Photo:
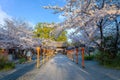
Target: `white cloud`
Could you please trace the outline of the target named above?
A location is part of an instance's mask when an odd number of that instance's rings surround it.
[[[66,18],[60,14],[58,17],[60,21],[62,21]]]
[[[4,25],[4,19],[9,18],[10,20],[11,16],[10,16],[5,12],[3,11],[1,7],[0,8],[0,24],[3,25]]]

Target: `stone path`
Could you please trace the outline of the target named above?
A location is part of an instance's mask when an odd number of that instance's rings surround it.
[[[4,73],[3,71],[3,76],[5,77],[1,77],[0,80],[15,80],[28,72],[34,69],[35,62],[30,63],[21,65],[16,65],[19,66],[15,69],[11,71],[6,72]],[[1,74],[2,76],[2,73]],[[5,75],[5,73],[6,73],[6,74]]]
[[[88,72],[89,73],[91,73],[89,74],[95,78],[92,80],[102,80],[100,79],[105,80],[120,80],[120,70],[108,68],[102,66],[97,63],[99,62],[93,61],[85,61],[85,67],[87,68],[83,69]],[[77,65],[81,66],[81,56],[79,56],[79,64]]]
[[[17,71],[13,73],[8,75],[1,79],[0,80],[120,80],[120,70],[110,69],[108,69],[99,65],[98,64],[97,62],[93,61],[85,61],[85,67],[84,69],[82,68],[80,62],[81,64],[81,59],[79,56],[79,64],[77,64],[74,62],[73,62],[65,56],[61,54],[57,54],[56,56],[51,59],[46,63],[44,64],[38,69],[35,68],[35,63],[32,64],[24,67]]]
[[[95,62],[91,61],[86,61],[86,67],[85,69],[81,68],[80,61],[79,59],[79,63],[78,65],[70,60],[65,56],[60,54],[57,55],[45,64],[43,65],[42,66],[40,69],[34,69],[34,70],[29,72],[21,77],[20,77],[16,80],[120,80],[120,70],[111,70],[110,68],[110,70],[100,66]]]

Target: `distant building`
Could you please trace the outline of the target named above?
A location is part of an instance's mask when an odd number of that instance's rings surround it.
[[[67,46],[68,45],[64,42],[58,42],[50,40],[47,40],[45,44],[42,45],[48,47],[53,48],[51,47],[56,48],[56,51],[63,51]]]

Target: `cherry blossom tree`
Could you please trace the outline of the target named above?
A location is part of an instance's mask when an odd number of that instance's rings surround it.
[[[18,47],[18,46],[22,48],[30,48],[35,46],[33,45],[40,45],[41,43],[40,39],[37,39],[33,38],[33,34],[34,36],[33,31],[28,27],[30,27],[28,23],[24,22],[20,22],[16,20],[5,19],[5,25],[1,27],[0,31],[1,30],[0,36],[1,35],[0,43],[7,44],[6,47],[10,47],[8,48],[13,47]]]
[[[101,51],[106,51],[106,50],[109,51],[109,53],[117,53],[118,50],[117,49],[119,44],[119,38],[118,37],[119,36],[119,21],[120,21],[120,19],[117,19],[117,17],[120,15],[120,1],[119,0],[66,0],[66,5],[64,7],[58,7],[58,6],[47,6],[47,7],[43,7],[47,9],[52,9],[55,10],[55,13],[57,13],[57,12],[61,12],[63,16],[65,17],[65,21],[59,24],[61,26],[61,29],[59,29],[57,28],[56,31],[53,32],[58,32],[56,33],[57,34],[59,35],[63,30],[72,28],[75,29],[75,31],[74,34],[77,34],[80,33],[80,35],[73,35],[73,33],[68,37],[71,38],[75,42],[84,42],[84,44],[86,44],[86,46],[89,46],[90,44],[93,44],[93,43],[97,45],[97,46]],[[110,35],[113,34],[113,36],[112,37],[113,39],[111,40],[108,39]],[[113,32],[113,30],[110,29],[111,27],[112,29],[116,29],[116,31],[114,30],[114,34],[112,33]],[[110,46],[108,46],[108,44],[112,45],[113,44],[115,45],[110,47]],[[114,28],[113,26],[116,26],[116,28]],[[114,38],[115,35],[117,36]],[[106,39],[108,39],[107,42]],[[115,23],[117,24],[115,25]],[[110,33],[108,33],[109,31]],[[114,50],[114,52],[112,50]]]
[[[79,32],[81,32],[80,29],[81,31],[82,29],[82,33],[86,34],[89,40],[94,42],[97,43],[93,38],[94,38],[95,34],[95,33],[99,31],[101,35],[101,43],[103,43],[103,34],[102,32],[103,28],[102,28],[104,23],[105,24],[106,22],[105,17],[107,16],[108,18],[113,16],[115,15],[119,15],[120,13],[120,9],[119,11],[120,6],[120,4],[119,6],[120,1],[116,0],[112,1],[114,0],[66,0],[66,5],[63,7],[62,8],[57,6],[51,6],[43,7],[49,9],[53,9],[58,12],[63,12],[63,16],[67,17],[65,18],[67,19],[63,22],[59,24],[61,25],[62,23],[62,29],[56,29],[57,31],[55,32],[62,32],[59,30],[62,30],[70,28],[75,28],[77,27],[76,33]],[[101,46],[100,44],[99,46]]]

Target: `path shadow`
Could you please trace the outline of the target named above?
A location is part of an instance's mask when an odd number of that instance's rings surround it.
[[[0,80],[15,80],[20,77],[27,73],[28,72],[34,69],[35,67],[35,63],[28,65],[14,72],[13,73],[6,76],[1,79]]]

